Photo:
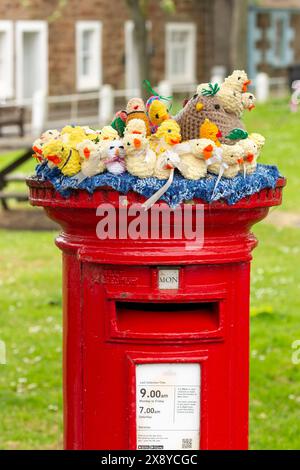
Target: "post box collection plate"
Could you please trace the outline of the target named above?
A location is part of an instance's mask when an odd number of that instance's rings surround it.
[[[137,449],[142,450],[160,449],[167,450],[180,450],[184,449],[199,450],[200,434],[200,393],[201,383],[200,364],[192,363],[162,363],[154,364],[137,364],[136,369],[136,418],[137,440]]]

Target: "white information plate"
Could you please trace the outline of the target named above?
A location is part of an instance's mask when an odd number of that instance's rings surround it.
[[[153,449],[176,450],[200,450],[200,399],[201,381],[200,364],[194,363],[160,363],[158,364],[141,364],[136,366],[136,418],[137,440],[137,449],[144,449],[149,450]]]
[[[160,290],[175,290],[179,289],[179,269],[159,269],[158,271],[159,287]]]

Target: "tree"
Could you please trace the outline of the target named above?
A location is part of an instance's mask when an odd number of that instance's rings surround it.
[[[126,0],[129,8],[134,25],[134,39],[137,45],[139,74],[140,78],[151,80],[150,71],[150,49],[147,26],[147,21],[149,18],[150,0]],[[166,13],[173,13],[175,10],[174,0],[160,0],[160,8]]]
[[[232,21],[230,43],[230,63],[231,69],[239,68],[240,69],[247,69],[247,42],[248,20],[248,7],[249,3],[248,0],[233,0],[232,17]]]

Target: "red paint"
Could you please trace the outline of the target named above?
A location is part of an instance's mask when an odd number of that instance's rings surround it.
[[[191,241],[165,240],[129,240],[101,241],[97,239],[95,229],[99,220],[95,209],[100,203],[109,202],[118,208],[119,194],[109,188],[98,190],[91,196],[85,192],[76,192],[68,199],[62,198],[50,184],[28,180],[31,204],[45,207],[48,215],[62,226],[62,231],[55,241],[63,252],[64,344],[64,394],[65,448],[70,449],[134,449],[136,444],[135,413],[135,365],[140,363],[159,362],[197,362],[202,365],[201,414],[201,449],[246,449],[248,444],[249,334],[249,296],[251,251],[258,243],[249,229],[267,215],[269,208],[280,204],[285,181],[281,179],[275,189],[264,190],[231,206],[221,202],[205,205],[205,245],[200,251]],[[160,291],[158,287],[158,267],[178,266],[180,273],[179,291]],[[145,201],[143,197],[132,192],[127,195],[129,203]]]

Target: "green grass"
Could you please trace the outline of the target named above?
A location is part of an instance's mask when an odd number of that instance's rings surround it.
[[[272,101],[263,105],[258,105],[254,111],[245,113],[245,121],[248,132],[258,132],[262,134],[266,137],[266,145],[262,152],[261,163],[276,164],[284,176],[288,177],[288,185],[285,191],[285,195],[283,204],[280,210],[291,211],[299,211],[299,203],[300,199],[299,195],[300,179],[300,157],[299,153],[300,147],[300,139],[299,135],[300,121],[300,112],[292,114],[289,110],[288,103],[288,99],[285,101]]]
[[[7,365],[0,365],[0,449],[34,449],[57,448],[62,447],[61,346],[61,273],[60,252],[53,244],[54,233],[31,232],[10,232],[1,230],[0,235],[0,339],[7,343]],[[259,247],[255,250],[252,269],[251,330],[251,389],[250,441],[252,449],[300,449],[299,425],[300,419],[300,366],[292,363],[292,343],[300,337],[299,310],[300,271],[297,261],[299,257],[299,229],[293,228],[282,229],[260,223],[254,230],[260,241]],[[264,133],[268,140],[262,159],[265,163],[277,163],[284,175],[288,177],[288,185],[285,191],[283,210],[300,213],[299,177],[300,173],[300,160],[297,154],[298,142],[299,115],[290,115],[285,102],[271,102],[246,115],[248,130]],[[34,161],[29,161],[20,171],[31,173],[34,167]],[[14,154],[0,158],[0,165],[14,157]]]
[[[60,279],[61,273],[60,254],[53,244],[54,233],[40,233],[0,231],[0,339],[6,343],[7,353],[7,365],[0,365],[0,449],[20,448],[25,449],[50,448],[61,446],[61,309]]]

